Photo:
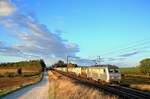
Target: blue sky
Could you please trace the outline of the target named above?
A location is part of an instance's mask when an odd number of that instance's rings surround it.
[[[37,0],[2,0],[0,2],[1,8],[3,4],[3,6],[0,10],[0,31],[0,41],[2,46],[0,52],[1,57],[0,62],[12,61],[39,58],[44,58],[47,64],[51,64],[59,59],[65,59],[66,55],[69,55],[73,57],[77,57],[74,61],[85,64],[91,63],[91,60],[96,59],[97,56],[101,56],[102,60],[102,63],[107,64],[107,63],[114,64],[121,66],[133,66],[137,65],[140,60],[144,58],[150,57],[149,47],[150,45],[149,39],[150,37],[150,17],[150,5],[149,7],[150,1],[148,0]],[[10,49],[13,50],[10,53]],[[15,54],[11,53],[18,52]]]

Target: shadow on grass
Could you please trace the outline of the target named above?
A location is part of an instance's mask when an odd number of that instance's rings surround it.
[[[98,88],[97,86],[94,85],[87,82],[84,82],[84,81],[78,81],[78,80],[75,80],[73,81],[74,84],[82,86],[82,87],[92,88],[92,89],[102,92],[104,94],[111,97],[111,96],[114,96],[115,94],[112,94],[104,90],[102,88]],[[116,95],[117,96],[117,95]],[[119,99],[120,99],[120,98]]]

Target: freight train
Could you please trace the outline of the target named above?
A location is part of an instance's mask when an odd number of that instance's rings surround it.
[[[86,67],[68,67],[70,68],[64,67],[58,67],[53,69],[60,72],[61,72],[65,74],[68,74],[72,76],[80,77],[86,79],[90,79],[98,82],[109,83],[113,84],[114,83],[120,83],[121,79],[121,74],[118,67],[117,66],[113,66],[107,65],[109,66],[105,65],[107,66],[103,66],[97,67],[98,66]]]

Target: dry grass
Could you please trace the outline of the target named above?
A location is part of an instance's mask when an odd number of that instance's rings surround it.
[[[0,67],[0,74],[11,73],[16,73],[17,71],[17,69],[7,69],[3,68],[2,70]]]
[[[131,84],[130,87],[133,88],[138,89],[144,91],[150,91],[150,85],[148,84]]]
[[[50,99],[116,99],[119,97],[108,94],[105,94],[96,88],[87,86],[76,81],[63,76],[58,74],[52,74],[52,72],[49,72],[50,89],[49,91],[50,95]]]

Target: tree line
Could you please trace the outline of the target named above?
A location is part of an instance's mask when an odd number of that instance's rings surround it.
[[[32,65],[39,67],[37,66],[42,66],[44,69],[46,66],[43,60],[41,59],[39,60],[33,60],[25,61],[15,62],[1,63],[0,66],[1,67],[7,68],[12,67],[10,68],[15,67],[23,67],[26,66],[24,67],[30,66],[34,66]]]
[[[44,61],[41,59],[39,60],[35,60],[23,61],[17,62],[5,63],[1,63],[0,66],[0,70],[3,70],[1,69],[6,70],[8,70],[4,73],[10,75],[15,75],[13,74],[18,75],[33,75],[38,74],[45,70],[46,66]],[[14,71],[14,72],[11,71],[15,70]],[[17,69],[17,73],[16,71]]]
[[[78,67],[78,65],[76,64],[70,63],[66,64],[68,63],[64,63],[64,61],[60,60],[51,66],[53,67],[51,68],[62,67]]]

